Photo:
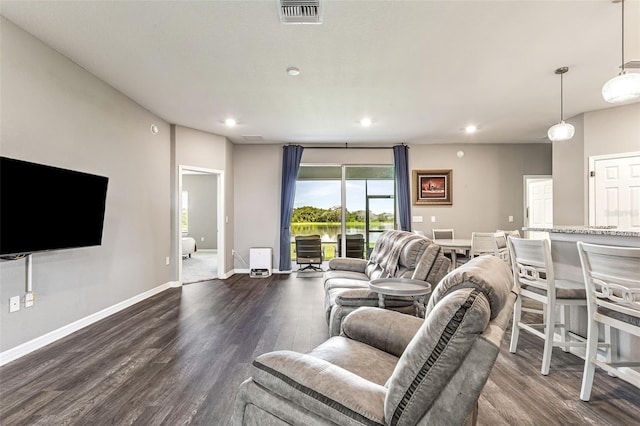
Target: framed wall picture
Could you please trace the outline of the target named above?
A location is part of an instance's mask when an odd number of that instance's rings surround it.
[[[452,170],[413,170],[414,196],[414,205],[452,205]]]

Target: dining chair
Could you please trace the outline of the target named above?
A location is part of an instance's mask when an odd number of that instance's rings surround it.
[[[514,230],[501,230],[499,229],[495,232],[500,232],[504,233],[506,238],[507,238],[510,236],[516,237],[519,238],[521,237],[520,231],[516,229]]]
[[[456,260],[456,267],[467,262],[472,258],[487,254],[492,255],[499,256],[495,233],[489,232],[488,233],[482,232],[472,232],[471,244],[471,248],[468,256],[458,256]]]
[[[564,351],[568,351],[570,346],[587,346],[584,341],[571,340],[568,335],[569,307],[574,306],[587,306],[585,287],[583,283],[568,280],[556,279],[548,240],[534,240],[509,237],[508,244],[512,266],[514,288],[519,295],[515,304],[513,316],[511,339],[509,351],[515,354],[517,347],[520,329],[526,331],[544,340],[544,344],[541,371],[542,375],[548,375],[550,367],[553,346],[560,346]],[[523,304],[523,299],[528,299],[536,301],[542,305],[542,310],[527,308],[528,312],[535,312],[542,315],[542,323],[523,322],[522,318]],[[556,307],[560,310],[560,322],[556,322]],[[560,336],[556,339],[555,332],[556,327],[560,329]]]
[[[507,243],[507,237],[503,231],[499,231],[495,233],[496,244],[497,250],[497,256],[501,258],[507,265],[511,266],[510,258]]]
[[[442,239],[454,239],[454,229],[432,229],[432,236],[433,240]],[[443,249],[443,253],[447,258],[452,259],[452,254],[451,256],[452,249]],[[460,252],[463,256],[467,254],[465,251]],[[450,267],[450,270],[456,267],[452,264]]]
[[[633,360],[618,360],[616,340],[611,328],[619,330],[640,337],[640,248],[605,246],[579,242],[577,243],[586,289],[588,320],[587,345],[580,399],[589,402],[596,366],[639,388],[640,380],[636,372],[620,367],[640,367],[640,354]],[[606,355],[603,360],[597,358],[597,347],[599,343],[599,323],[604,325]]]
[[[455,239],[454,233],[454,229],[432,229],[432,236],[434,240],[437,239]]]

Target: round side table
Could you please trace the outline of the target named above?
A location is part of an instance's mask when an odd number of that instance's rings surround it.
[[[431,284],[427,282],[418,280],[398,278],[384,278],[370,281],[369,288],[373,291],[378,293],[378,304],[380,308],[385,308],[384,296],[388,295],[401,296],[410,296],[414,298],[415,315],[423,318],[425,306],[424,300],[426,296],[431,293]]]

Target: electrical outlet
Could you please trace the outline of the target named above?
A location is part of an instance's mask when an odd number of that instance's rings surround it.
[[[510,215],[509,217],[508,215],[508,220],[509,222],[513,222],[514,221],[514,217]]]
[[[431,216],[431,222],[434,223],[436,222],[436,216]]]
[[[29,292],[25,294],[25,308],[31,307],[34,305],[34,301],[35,297],[33,292]]]
[[[204,242],[204,237],[201,237],[201,242]]]
[[[15,297],[10,297],[9,304],[9,312],[12,313],[20,310],[20,296],[13,296]]]
[[[412,222],[417,223],[422,223],[423,221],[423,216],[412,216]]]

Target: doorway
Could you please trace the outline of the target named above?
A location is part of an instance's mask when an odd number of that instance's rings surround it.
[[[552,176],[548,175],[526,175],[524,178],[524,227],[549,228],[553,227],[553,183]],[[532,239],[548,238],[547,232],[525,231],[525,237]]]
[[[220,278],[224,272],[223,254],[224,250],[221,232],[223,212],[222,205],[222,172],[214,170],[182,165],[179,168],[178,203],[178,251],[180,261],[178,263],[178,279],[181,284],[188,284]]]
[[[640,230],[640,152],[635,152],[589,157],[589,226],[612,226],[624,230]]]

